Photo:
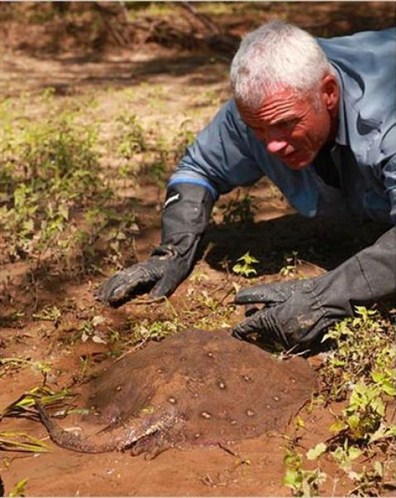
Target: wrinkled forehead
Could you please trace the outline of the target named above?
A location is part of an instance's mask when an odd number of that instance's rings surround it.
[[[312,95],[308,95],[306,92],[302,92],[292,88],[288,87],[274,92],[264,97],[260,105],[255,107],[252,107],[237,99],[236,100],[236,104],[240,114],[245,121],[254,121],[268,115],[292,114],[299,111],[303,107],[312,105]]]

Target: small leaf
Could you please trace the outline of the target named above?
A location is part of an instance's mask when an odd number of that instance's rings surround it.
[[[60,216],[61,215],[63,219],[67,221],[69,217],[69,210],[67,206],[66,205],[62,205],[58,207],[59,211]]]
[[[396,389],[390,380],[386,380],[381,384],[381,388],[384,393],[390,396],[396,396]]]
[[[21,432],[0,432],[0,449],[3,451],[16,451],[32,453],[40,453],[47,452],[49,449],[47,445],[42,441],[33,437],[28,434]]]
[[[92,318],[92,325],[95,327],[102,324],[106,321],[105,317],[104,317],[101,315],[97,315]]]
[[[360,423],[360,418],[356,414],[352,414],[352,415],[348,417],[347,422],[349,426],[352,430],[356,430],[358,427]]]
[[[21,497],[25,496],[25,487],[27,483],[28,480],[26,479],[21,479],[10,492],[8,496],[11,497]]]
[[[123,241],[127,239],[127,238],[126,234],[122,232],[119,232],[116,237],[118,239],[116,240]]]
[[[336,433],[340,432],[347,427],[347,426],[344,421],[340,419],[341,420],[336,420],[330,427],[330,431],[334,433]]]
[[[362,452],[359,448],[355,446],[351,446],[349,449],[348,453],[348,457],[350,460],[354,460],[359,457],[362,453]]]
[[[315,447],[310,449],[306,454],[307,458],[310,460],[315,460],[324,453],[325,453],[327,449],[327,445],[326,444],[322,442],[323,443],[318,443]]]
[[[302,481],[302,477],[301,472],[296,471],[288,468],[283,479],[283,484],[288,487],[295,489],[301,486]]]
[[[385,377],[384,372],[378,370],[371,373],[371,376],[375,383],[379,383],[380,384],[384,381]]]
[[[383,466],[380,461],[375,461],[374,464],[374,469],[376,472],[378,476],[383,477]]]
[[[237,261],[242,261],[247,264],[257,263],[259,262],[255,257],[251,256],[249,251],[239,258],[238,259]]]
[[[106,344],[106,341],[101,338],[101,337],[97,335],[93,335],[92,337],[92,341],[95,343],[100,344]]]

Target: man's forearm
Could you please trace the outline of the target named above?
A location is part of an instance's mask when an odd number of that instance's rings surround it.
[[[282,345],[286,349],[292,348],[305,349],[320,341],[328,327],[348,316],[352,316],[356,305],[369,306],[385,298],[396,295],[396,228],[392,228],[377,240],[375,244],[359,252],[333,270],[319,277],[303,280],[262,285],[240,291],[236,297],[236,303],[241,304],[260,302],[268,305],[236,326],[233,331],[236,336],[242,338],[253,332],[259,332],[263,337]]]
[[[318,300],[330,303],[335,306],[339,305],[352,314],[354,305],[370,305],[386,297],[396,294],[396,226],[381,236],[373,245],[360,251],[351,258],[331,271],[317,279],[315,287]]]

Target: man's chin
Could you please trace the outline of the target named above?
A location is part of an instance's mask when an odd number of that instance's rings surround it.
[[[311,160],[294,158],[289,158],[291,159],[286,158],[286,160],[283,160],[284,164],[289,168],[295,170],[301,170],[309,166],[312,162]]]

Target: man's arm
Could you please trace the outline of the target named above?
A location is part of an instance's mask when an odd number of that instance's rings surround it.
[[[396,226],[388,231],[373,245],[361,251],[333,270],[317,278],[257,286],[239,291],[234,302],[239,304],[262,303],[267,305],[264,309],[257,312],[234,328],[233,334],[242,339],[252,332],[258,332],[271,343],[276,343],[287,349],[293,348],[295,350],[308,349],[315,343],[320,341],[328,327],[340,320],[354,314],[354,306],[359,305],[369,306],[390,296],[396,297]]]
[[[262,174],[250,154],[246,135],[235,111],[235,105],[230,101],[219,112],[214,119],[197,138],[194,144],[190,146],[175,173],[169,181],[162,216],[162,227],[161,244],[155,249],[147,260],[136,264],[117,273],[101,285],[96,292],[97,299],[116,308],[140,294],[150,292],[151,297],[157,298],[170,295],[187,276],[193,267],[197,248],[209,221],[213,205],[220,194],[231,190],[234,186],[255,182]]]
[[[306,349],[321,340],[328,327],[341,320],[354,314],[354,306],[359,305],[369,306],[391,296],[396,297],[396,126],[392,125],[383,136],[380,145],[376,151],[372,150],[373,158],[373,172],[381,194],[387,201],[388,219],[395,226],[389,230],[373,245],[364,249],[334,269],[317,278],[262,285],[240,290],[235,299],[237,304],[262,303],[267,307],[257,312],[235,327],[234,334],[242,338],[253,332],[258,332],[270,342],[276,342],[286,349]]]
[[[260,159],[253,149],[259,142],[253,138],[254,145],[252,147],[252,135],[241,119],[234,101],[230,100],[218,112],[210,124],[199,133],[194,143],[188,147],[185,154],[177,168],[170,178],[169,185],[182,182],[203,184],[212,190],[215,197],[226,193],[238,186],[251,185],[265,174],[259,166]]]

